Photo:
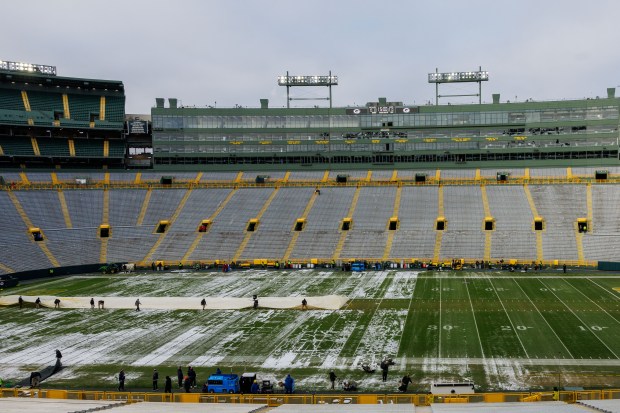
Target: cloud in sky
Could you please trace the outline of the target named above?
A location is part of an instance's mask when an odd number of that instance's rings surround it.
[[[423,104],[434,99],[435,87],[427,83],[427,74],[434,71],[469,71],[480,67],[490,72],[490,81],[483,84],[483,101],[491,101],[491,93],[502,93],[502,100],[545,100],[605,96],[606,88],[620,86],[620,55],[616,51],[620,30],[620,2],[613,0],[580,1],[570,0],[520,0],[419,1],[317,0],[298,1],[284,0],[213,0],[145,1],[23,0],[2,5],[3,23],[0,30],[3,42],[1,59],[55,65],[60,76],[123,80],[126,89],[128,113],[149,113],[156,97],[176,97],[185,105],[229,107],[236,105],[258,107],[260,98],[269,98],[271,107],[286,106],[286,89],[277,85],[276,78],[288,70],[291,74],[327,74],[330,69],[340,79],[333,91],[335,106],[362,105],[381,97],[410,104]],[[314,88],[293,88],[292,95],[299,97],[326,97],[326,90]],[[475,85],[445,86],[443,94],[476,93]],[[327,105],[325,101],[295,101],[292,106]],[[452,102],[475,102],[477,98],[453,98]]]

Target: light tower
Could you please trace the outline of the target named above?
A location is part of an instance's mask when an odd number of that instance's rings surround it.
[[[481,81],[489,81],[489,75],[487,71],[482,71],[480,66],[479,71],[461,72],[457,72],[439,73],[436,67],[436,72],[428,74],[428,83],[435,83],[436,89],[436,105],[438,105],[439,98],[444,97],[452,97],[475,96],[479,96],[479,104],[481,104]],[[439,95],[439,84],[444,83],[478,83],[478,94],[463,94]]]
[[[331,71],[330,71],[328,76],[290,76],[287,70],[287,75],[278,77],[278,86],[286,86],[287,90],[287,108],[290,108],[290,101],[295,100],[328,100],[330,109],[332,108],[332,86],[338,84],[338,76],[332,76]],[[302,86],[306,87],[311,86],[315,87],[324,86],[328,87],[329,91],[329,96],[324,98],[290,98],[290,88],[295,86]]]

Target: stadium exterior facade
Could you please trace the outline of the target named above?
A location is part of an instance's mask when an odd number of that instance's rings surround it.
[[[154,161],[154,169],[171,170],[343,169],[466,168],[575,166],[618,165],[618,131],[620,99],[615,98],[615,88],[609,88],[606,98],[538,102],[500,103],[500,95],[494,95],[491,104],[413,106],[380,98],[362,107],[318,108],[269,108],[266,98],[261,100],[261,108],[210,108],[178,107],[176,99],[171,99],[168,107],[164,107],[164,99],[159,99],[152,110]]]

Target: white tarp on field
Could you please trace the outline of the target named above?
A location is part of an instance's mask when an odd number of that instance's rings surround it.
[[[95,307],[98,307],[98,301],[103,300],[106,309],[135,309],[135,300],[140,299],[140,309],[163,309],[167,310],[182,309],[202,309],[201,300],[206,299],[205,309],[214,310],[234,310],[253,307],[254,302],[252,297],[123,297],[115,296],[73,297],[51,296],[39,296],[42,307],[54,308],[56,299],[60,300],[60,308],[91,308],[90,299],[94,299]],[[324,309],[333,310],[340,309],[348,300],[346,296],[332,295],[328,296],[306,297],[258,297],[259,308],[282,309],[301,309],[301,300],[305,298],[308,304],[308,309]],[[0,296],[0,306],[17,305],[19,295]],[[30,308],[38,296],[25,296],[21,296]]]

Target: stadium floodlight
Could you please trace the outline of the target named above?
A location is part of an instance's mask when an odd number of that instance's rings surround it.
[[[489,81],[489,75],[487,71],[471,71],[469,72],[459,72],[437,73],[438,72],[428,74],[428,82],[430,83],[473,82]]]
[[[331,70],[327,76],[322,75],[318,76],[317,75],[307,76],[308,75],[300,76],[295,76],[289,75],[288,70],[286,75],[277,76],[278,86],[285,86],[287,89],[287,108],[290,108],[290,100],[328,100],[330,104],[330,109],[332,106],[332,86],[338,85],[338,77],[331,74]],[[290,87],[307,86],[318,87],[325,86],[329,88],[329,97],[323,98],[290,98]]]
[[[14,71],[18,71],[32,73],[36,73],[54,76],[56,76],[56,67],[52,66],[19,62],[4,61],[0,60],[0,70]]]
[[[434,83],[436,91],[436,105],[439,105],[439,98],[444,97],[479,96],[479,104],[481,104],[481,98],[482,94],[481,89],[481,82],[489,80],[489,74],[487,71],[483,71],[480,66],[478,71],[456,72],[450,72],[440,73],[437,68],[435,73],[428,73],[428,83]],[[465,82],[474,83],[478,83],[478,94],[464,94],[442,95],[439,94],[439,84],[446,83],[467,83]]]
[[[278,77],[278,86],[329,86],[338,84],[338,77],[330,75],[328,76],[295,76],[283,75]]]

